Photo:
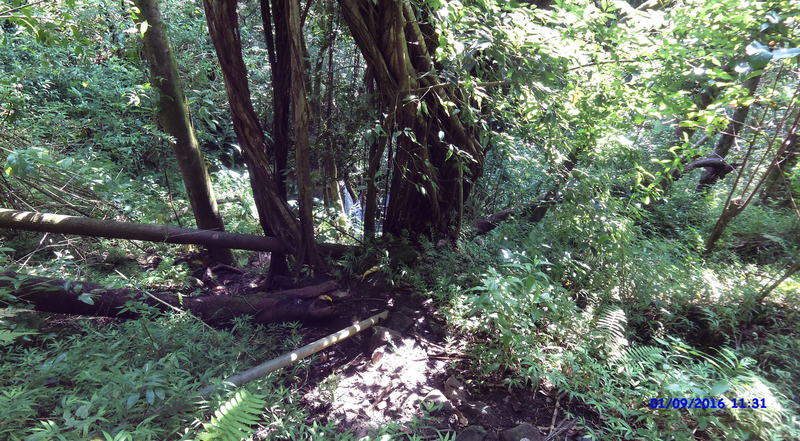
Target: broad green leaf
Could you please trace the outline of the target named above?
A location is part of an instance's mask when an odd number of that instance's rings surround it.
[[[126,403],[127,408],[129,408],[133,407],[140,398],[140,394],[138,393],[131,393],[133,394],[129,394],[127,398]]]
[[[730,384],[726,381],[720,381],[716,383],[711,387],[710,394],[713,396],[718,396],[723,394],[729,390],[730,388]]]
[[[749,57],[748,62],[753,69],[760,69],[766,66],[772,58],[772,53],[766,45],[764,45],[757,41],[753,41],[746,47],[745,52]]]

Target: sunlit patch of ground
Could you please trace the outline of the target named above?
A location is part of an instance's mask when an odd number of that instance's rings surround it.
[[[311,403],[329,403],[327,407],[327,419],[335,421],[362,437],[376,428],[393,422],[402,424],[411,422],[414,418],[422,415],[422,402],[424,397],[436,389],[432,383],[439,380],[445,369],[445,360],[430,359],[425,349],[412,338],[404,336],[396,345],[390,344],[376,350],[369,356],[361,356],[350,365],[332,374],[310,391],[305,398]],[[437,425],[441,428],[450,427],[447,417]]]

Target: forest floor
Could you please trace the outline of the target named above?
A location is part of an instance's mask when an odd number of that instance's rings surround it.
[[[585,428],[602,429],[610,413],[569,398],[564,390],[569,384],[559,389],[535,375],[528,382],[521,371],[496,369],[487,374],[482,368],[496,360],[481,349],[486,343],[504,336],[461,331],[444,312],[452,309],[436,302],[433,293],[421,294],[397,279],[394,285],[381,270],[338,279],[340,288],[323,296],[332,302],[339,314],[322,322],[304,323],[302,327],[291,326],[291,339],[283,327],[276,327],[274,338],[250,340],[233,331],[221,335],[244,344],[232,354],[246,361],[233,366],[224,358],[226,376],[331,334],[388,309],[388,319],[280,372],[265,389],[278,388],[288,391],[286,407],[297,413],[291,418],[264,419],[253,439],[294,439],[285,433],[304,433],[297,428],[326,427],[326,436],[339,431],[342,440],[369,439],[389,439],[471,441],[556,441],[589,441]],[[267,290],[268,253],[254,253],[249,263],[239,268],[219,266],[208,269],[196,254],[186,254],[169,264],[186,263],[189,269],[189,287],[167,289],[187,295],[243,295]],[[798,314],[790,305],[768,304],[752,317],[736,342],[738,347],[767,346],[771,336],[781,335],[796,340]],[[47,323],[42,332],[58,335],[81,334],[88,328],[81,323],[87,319],[63,315],[46,315]],[[104,335],[130,324],[118,318],[92,317],[90,326]],[[191,341],[165,337],[171,330],[153,325],[157,342],[175,341],[172,351],[191,351]],[[77,387],[65,370],[60,381],[55,374],[44,376],[47,386]],[[145,273],[160,266],[153,254],[134,262]],[[758,356],[758,362],[782,367],[780,351]],[[326,281],[315,277],[276,289],[295,288],[318,284]],[[708,343],[716,333],[699,332],[695,344]],[[48,390],[24,382],[22,386],[48,397]],[[190,372],[202,372],[202,360],[196,358],[189,367]],[[637,418],[645,412],[632,406],[626,421]],[[598,399],[611,399],[611,394],[597,390]],[[205,378],[222,378],[219,369]],[[80,347],[73,352],[82,355],[88,348]],[[203,409],[198,415],[201,422],[207,415]],[[795,388],[789,388],[794,400],[798,396]],[[84,384],[86,392],[97,385]],[[156,349],[152,357],[160,363]],[[534,341],[526,334],[523,341]]]
[[[486,377],[475,371],[465,350],[467,342],[446,324],[433,300],[408,289],[390,285],[379,271],[365,277],[339,281],[343,288],[332,295],[339,315],[324,322],[307,324],[301,329],[304,345],[386,310],[390,312],[387,320],[317,354],[311,359],[306,376],[293,378],[288,385],[299,395],[310,416],[307,424],[335,422],[339,429],[362,437],[390,424],[398,424],[401,432],[427,439],[434,439],[446,432],[458,435],[458,441],[518,441],[525,438],[531,440],[581,440],[574,418],[566,417],[567,413],[593,422],[597,416],[582,404],[570,403],[547,383],[535,389],[524,385],[513,387],[504,384],[502,374]],[[258,269],[269,262],[264,254],[259,252],[243,273],[199,274],[212,292],[234,294],[250,291],[266,281]],[[321,282],[314,279],[300,282],[297,287]],[[269,438],[269,428],[263,428],[262,438]]]
[[[304,327],[304,343],[313,341],[387,309],[390,315],[386,321],[322,352],[312,361],[306,378],[296,378],[291,386],[300,394],[311,418],[308,423],[335,421],[342,431],[348,431],[360,437],[388,424],[399,424],[400,431],[426,439],[435,439],[444,432],[458,433],[458,440],[475,441],[537,439],[581,440],[581,434],[574,428],[576,420],[564,416],[568,412],[592,421],[597,417],[583,405],[569,404],[545,384],[537,394],[529,387],[504,385],[501,374],[491,378],[479,375],[470,365],[468,354],[464,353],[465,343],[448,328],[432,299],[423,297],[410,290],[390,286],[377,273],[362,280],[342,282],[348,294],[337,301],[337,308],[344,313],[326,323]]]

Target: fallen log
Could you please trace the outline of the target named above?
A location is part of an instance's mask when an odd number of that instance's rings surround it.
[[[13,210],[0,208],[0,228],[108,238],[138,240],[178,244],[188,244],[255,251],[286,252],[283,244],[276,238],[272,237],[185,228],[163,225],[113,221],[83,217]],[[318,244],[320,251],[333,257],[339,257],[354,247],[337,244]]]
[[[274,296],[294,297],[301,298],[313,298],[335,290],[340,286],[336,281],[331,280],[314,285],[305,287],[276,291],[271,294]]]
[[[251,315],[256,323],[267,323],[287,321],[310,321],[332,317],[336,312],[329,301],[317,298],[321,294],[335,290],[339,286],[334,281],[308,287],[271,293],[258,293],[241,296],[209,295],[191,297],[170,293],[146,293],[130,289],[111,289],[93,283],[24,275],[8,271],[0,273],[0,292],[7,292],[20,300],[28,303],[37,311],[78,315],[99,316],[133,319],[139,316],[136,311],[125,307],[129,301],[138,301],[162,310],[179,308],[188,311],[207,322],[217,324],[225,323],[238,316]]]

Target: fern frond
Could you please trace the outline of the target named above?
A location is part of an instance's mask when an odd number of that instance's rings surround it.
[[[260,420],[259,416],[266,405],[263,395],[256,395],[245,389],[241,389],[228,400],[220,405],[214,414],[209,423],[204,423],[204,432],[199,435],[200,440],[238,441],[249,438],[255,431],[254,427]]]
[[[624,312],[619,307],[610,307],[603,309],[598,315],[597,322],[597,330],[615,338],[624,338],[625,329],[627,325],[627,319]]]
[[[619,360],[622,354],[621,349],[627,346],[628,342],[625,336],[625,332],[627,325],[627,319],[623,310],[618,307],[613,306],[602,309],[598,314],[595,329],[595,333],[603,337],[605,348],[609,355],[609,361],[615,361]]]
[[[626,350],[623,358],[625,370],[631,374],[640,373],[653,368],[658,368],[659,363],[665,362],[664,349],[652,346],[632,346]]]
[[[12,343],[19,337],[27,335],[34,335],[38,333],[34,332],[23,332],[11,331],[0,329],[0,346],[6,345]]]

